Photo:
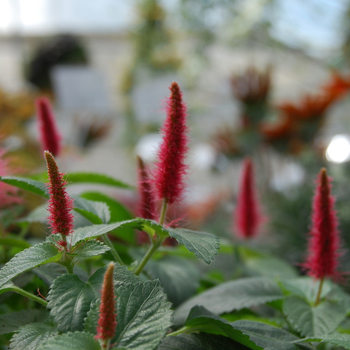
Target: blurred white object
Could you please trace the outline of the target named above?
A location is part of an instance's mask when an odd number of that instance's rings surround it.
[[[135,147],[135,153],[147,162],[152,162],[156,160],[157,151],[158,151],[162,138],[163,137],[159,134],[155,133],[152,133],[142,136],[138,142]]]
[[[271,181],[271,185],[275,190],[280,191],[288,190],[288,188],[301,184],[305,177],[305,170],[297,163],[291,162],[284,165],[280,166],[278,172],[275,173]]]
[[[340,134],[339,135],[335,135],[331,140],[327,148],[326,153],[326,157],[328,161],[335,163],[341,163],[346,162],[350,160],[350,135]]]
[[[210,144],[206,143],[199,143],[194,146],[191,151],[190,156],[191,161],[191,165],[197,168],[198,169],[204,170],[208,170],[215,165],[216,157],[216,151]]]

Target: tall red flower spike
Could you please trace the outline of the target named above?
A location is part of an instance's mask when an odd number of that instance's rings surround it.
[[[63,174],[59,172],[58,166],[53,156],[49,151],[45,151],[44,155],[47,165],[49,180],[48,187],[50,195],[48,209],[50,214],[48,218],[53,234],[58,233],[64,236],[68,236],[72,232],[74,227],[72,209],[73,211],[73,199],[69,197],[64,186],[68,183],[63,178]]]
[[[184,177],[186,174],[187,167],[184,162],[186,153],[188,149],[188,141],[186,132],[188,131],[186,123],[187,114],[186,109],[186,105],[182,99],[182,93],[177,83],[173,82],[170,87],[171,94],[169,98],[166,102],[166,108],[167,116],[162,130],[163,138],[158,154],[158,160],[154,175],[154,184],[158,199],[166,199],[167,203],[171,204],[180,200],[184,191]]]
[[[331,193],[331,189],[330,180],[327,176],[326,170],[324,167],[319,173],[315,195],[313,200],[312,217],[312,226],[310,232],[308,255],[306,262],[304,266],[309,276],[311,276],[317,279],[322,279],[326,277],[334,278],[339,277],[339,273],[337,272],[340,240],[338,228],[338,222],[334,206],[335,200]]]
[[[56,125],[54,116],[50,102],[47,98],[43,97],[39,97],[35,101],[40,133],[40,137],[42,145],[42,150],[48,150],[54,156],[58,156],[60,152],[61,148],[61,136],[58,130]]]
[[[149,173],[142,159],[138,156],[138,190],[139,198],[137,210],[137,216],[147,219],[155,219],[155,200],[154,195],[150,181],[149,177]],[[150,239],[147,233],[143,231],[138,231],[138,243],[141,244],[149,243]]]
[[[106,342],[102,342],[103,346],[107,348],[109,340],[113,338],[115,334],[117,324],[116,317],[116,304],[114,290],[113,271],[114,273],[114,264],[112,261],[108,266],[107,270],[104,277],[101,294],[101,301],[99,313],[99,318],[98,322],[96,339],[100,339]]]
[[[244,162],[239,191],[235,213],[235,228],[239,237],[245,239],[249,239],[255,237],[264,220],[264,218],[261,213],[260,205],[257,199],[256,189],[254,183],[253,167],[251,159],[247,158]]]

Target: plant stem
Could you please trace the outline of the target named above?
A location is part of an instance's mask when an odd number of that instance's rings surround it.
[[[100,342],[101,350],[104,350],[109,349],[111,339],[104,339],[102,340],[101,338]]]
[[[157,249],[161,246],[164,240],[164,238],[160,237],[157,235],[156,239],[153,241],[151,246],[136,269],[134,272],[135,275],[139,275],[142,271],[144,267]],[[159,222],[160,225],[163,225],[166,217],[166,214],[168,206],[167,200],[165,197],[163,200]]]
[[[183,327],[174,332],[168,334],[167,336],[175,336],[181,334],[186,333],[189,328],[190,327],[185,327],[187,326]],[[195,332],[195,330],[191,330],[191,332]]]
[[[318,292],[315,304],[313,305],[316,306],[320,303],[322,289],[324,280],[324,279],[323,277],[320,281]]]
[[[30,293],[18,287],[15,286],[11,288],[11,290],[17,293],[35,301],[42,304],[42,305],[47,306],[48,302],[45,300]]]
[[[113,244],[107,235],[108,234],[104,234],[103,236],[102,234],[103,241],[111,248],[111,252],[114,258],[119,264],[124,265],[124,264],[121,258],[113,245]]]

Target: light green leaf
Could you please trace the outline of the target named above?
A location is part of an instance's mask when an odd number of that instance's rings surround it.
[[[110,250],[110,247],[109,247],[105,244],[101,242],[93,240],[85,242],[76,248],[74,250],[70,255],[78,259],[83,258],[87,258],[103,254]]]
[[[156,349],[171,324],[171,316],[170,305],[160,285],[159,281],[148,281],[144,283],[130,284],[118,288],[117,293],[117,325],[116,335],[112,342],[116,342],[120,347],[124,347],[128,349],[147,350],[151,350]]]
[[[45,183],[38,181],[30,179],[20,177],[8,176],[2,176],[1,175],[0,180],[1,181],[19,188],[23,189],[41,196],[47,197],[48,199],[49,195],[49,194]]]
[[[0,287],[11,280],[15,277],[24,272],[33,268],[47,263],[59,261],[62,255],[57,248],[49,244],[43,243],[24,250],[11,259],[0,271]]]
[[[158,278],[159,279],[166,294],[175,307],[177,306],[190,297],[195,294],[197,287],[198,289],[200,274],[196,267],[190,261],[174,256],[165,256],[155,261],[151,259],[144,268],[150,276],[154,279]]]
[[[158,350],[247,350],[247,348],[229,338],[222,336],[203,333],[198,334],[182,334],[178,336],[170,337],[166,337],[158,348]]]
[[[75,332],[73,333],[69,332],[69,333],[58,335],[46,342],[37,349],[40,350],[101,350],[100,346],[98,342],[94,337],[94,336],[88,333],[82,332]]]
[[[18,219],[16,222],[21,223],[37,223],[35,222],[46,224],[47,222],[47,218],[49,214],[47,210],[47,205],[45,202],[45,204],[38,207],[29,213],[26,217]]]
[[[275,282],[270,279],[262,277],[253,277],[251,278],[244,278],[237,280],[227,282],[212,288],[190,299],[184,303],[175,311],[174,318],[176,324],[182,324],[187,317],[192,307],[199,305],[203,306],[211,312],[215,314],[220,314],[242,309],[248,307],[260,305],[265,303],[285,298],[283,294]]]
[[[26,241],[17,237],[13,237],[12,235],[6,235],[6,237],[1,237],[0,240],[0,246],[6,246],[10,247],[23,248],[23,249],[31,247],[31,245]]]
[[[78,212],[78,213],[82,215],[94,224],[108,224],[110,220],[110,214],[108,206],[105,203],[92,201],[78,197],[74,197],[74,210]]]
[[[315,341],[323,343],[327,343],[335,345],[339,347],[342,347],[346,349],[350,349],[350,334],[346,334],[334,333],[329,335],[320,337],[314,337],[300,340],[306,342],[315,342]]]
[[[239,320],[241,321],[231,322],[232,327],[240,331],[244,334],[248,336],[252,342],[262,349],[267,350],[299,350],[305,347],[301,345],[295,344],[294,342],[300,340],[296,336],[282,329],[268,325],[264,323],[250,321],[244,320]]]
[[[297,297],[289,297],[284,302],[283,307],[283,311],[291,325],[295,327],[303,336],[312,337],[323,336],[333,332],[346,317],[346,311],[341,304],[325,301],[314,307],[305,301]]]
[[[100,297],[100,291],[106,269],[106,266],[97,270],[89,279],[86,283],[80,280],[76,275],[66,274],[59,277],[53,282],[47,298],[49,302],[48,309],[51,309],[51,315],[58,326],[58,331],[74,331],[83,329],[83,321],[89,311],[91,302],[95,299]],[[137,278],[123,266],[116,265],[114,271],[114,279],[116,287],[124,283],[137,282]]]
[[[13,350],[35,350],[39,348],[39,346],[47,340],[53,337],[58,333],[54,326],[47,322],[45,323],[34,323],[28,324],[20,328],[15,335],[11,338],[10,349]]]
[[[94,201],[103,202],[109,207],[111,217],[110,218],[110,223],[120,222],[121,221],[130,220],[134,218],[134,215],[127,209],[123,205],[113,198],[101,193],[97,192],[85,192],[82,194],[80,194],[80,197],[90,200]],[[130,227],[124,228],[118,228],[118,237],[127,242],[134,244],[136,240],[135,237],[135,233],[134,229]]]
[[[97,173],[75,172],[70,172],[72,173],[67,173],[64,177],[68,182],[68,184],[87,183],[92,183],[105,185],[117,187],[119,188],[134,189],[134,186],[132,186],[121,181],[106,175]]]
[[[46,310],[30,309],[26,309],[28,310],[24,310],[16,312],[11,312],[0,316],[0,334],[12,333],[16,331],[20,327],[25,325],[29,323],[39,322],[44,320],[48,318],[49,314]]]
[[[214,256],[218,254],[218,249],[220,249],[219,240],[215,235],[209,233],[193,231],[186,229],[169,229],[169,235],[177,240],[179,243],[184,245],[187,249],[195,254],[199,258],[208,264],[210,264],[213,259],[214,261]]]

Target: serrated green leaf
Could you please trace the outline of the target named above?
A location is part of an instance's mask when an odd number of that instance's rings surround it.
[[[100,299],[95,299],[95,300],[91,302],[90,309],[87,314],[87,316],[84,321],[84,331],[93,334],[95,336],[98,323],[99,315]]]
[[[78,197],[74,197],[74,210],[86,218],[94,224],[108,224],[110,220],[110,214],[108,206],[105,203],[93,201]]]
[[[171,324],[171,315],[170,304],[167,300],[166,296],[161,287],[159,281],[148,281],[143,283],[129,284],[120,287],[117,291],[117,325],[116,335],[112,342],[116,342],[121,347],[126,347],[127,349],[148,350],[156,349]]]
[[[28,309],[29,310],[24,310],[16,312],[11,312],[0,316],[0,334],[12,333],[16,331],[20,327],[25,325],[29,323],[39,322],[44,320],[48,318],[49,314],[46,310]]]
[[[110,223],[112,223],[129,220],[133,219],[134,215],[120,203],[116,200],[104,194],[97,192],[85,192],[82,194],[80,194],[80,197],[90,200],[95,201],[102,202],[106,203],[109,208],[111,217],[110,218]],[[118,228],[118,237],[127,242],[134,244],[136,242],[134,229],[130,227],[124,228]]]
[[[54,281],[49,292],[47,299],[49,303],[47,307],[52,310],[50,314],[58,326],[58,331],[74,331],[83,329],[83,321],[89,311],[91,302],[95,299],[100,297],[100,291],[106,269],[106,266],[97,270],[89,279],[86,283],[80,280],[77,275],[66,274],[59,277]],[[129,271],[124,266],[116,265],[114,271],[114,277],[115,285],[118,286],[124,283],[137,282],[137,278]]]
[[[260,347],[256,346],[254,342],[250,341],[247,335],[242,334],[242,332],[234,328],[225,320],[213,314],[204,308],[200,306],[196,306],[192,308],[183,328],[176,332],[175,333],[183,332],[186,333],[203,332],[212,334],[221,335],[228,337],[238,342],[243,345],[247,346],[251,349],[256,350],[260,350]]]
[[[220,249],[219,240],[215,235],[209,233],[201,232],[194,231],[186,229],[169,229],[169,235],[177,240],[181,244],[183,244],[187,249],[195,254],[199,258],[208,264],[209,264],[214,260],[214,256],[218,254],[218,249]]]
[[[101,350],[100,346],[97,340],[91,334],[83,332],[75,332],[73,333],[69,332],[69,333],[58,335],[52,338],[36,349],[39,350]]]
[[[33,269],[32,272],[34,273],[48,285],[51,285],[55,279],[65,273],[66,273],[66,269],[61,265],[56,263],[49,263],[51,264],[46,264],[42,266]]]
[[[159,279],[166,294],[175,307],[177,306],[190,297],[195,294],[197,287],[198,289],[200,274],[196,267],[190,261],[174,256],[166,256],[154,261],[150,260],[145,267],[146,272],[154,279],[158,278]]]
[[[43,243],[24,250],[11,259],[0,271],[0,287],[11,280],[15,277],[24,272],[40,265],[52,262],[59,261],[62,255],[57,248],[49,244]]]
[[[240,331],[244,334],[248,336],[252,342],[262,349],[267,350],[299,350],[305,347],[301,345],[296,344],[293,342],[301,340],[299,338],[292,334],[282,329],[268,325],[264,323],[243,320],[231,322],[232,327]]]
[[[176,324],[182,324],[187,317],[192,307],[199,305],[203,306],[211,312],[215,314],[220,314],[242,309],[248,307],[260,305],[265,303],[285,298],[283,294],[276,283],[270,279],[262,277],[253,277],[251,278],[244,278],[237,280],[227,282],[212,288],[190,299],[184,303],[175,311],[174,318]]]
[[[38,181],[30,179],[20,177],[8,176],[2,176],[1,175],[0,180],[1,181],[14,186],[28,191],[48,198],[49,194],[45,183]]]
[[[84,243],[79,246],[73,250],[73,252],[68,255],[72,256],[77,259],[83,258],[87,258],[103,254],[110,250],[110,247],[109,247],[105,244],[101,242],[93,240]]]
[[[284,280],[281,281],[282,288],[290,293],[295,296],[297,296],[305,300],[310,303],[314,303],[316,300],[319,287],[319,282],[317,282],[313,279],[306,276],[299,277],[299,278]],[[324,280],[323,287],[321,293],[321,298],[323,298],[332,291],[333,287],[333,283],[328,280]]]
[[[346,317],[346,311],[341,304],[333,303],[328,301],[324,301],[315,307],[312,306],[304,300],[297,297],[289,297],[284,302],[283,307],[283,311],[291,325],[297,329],[302,335],[308,337],[319,336],[323,336],[328,334],[335,330]]]
[[[121,181],[106,175],[97,173],[77,172],[69,172],[71,173],[67,173],[64,177],[68,182],[68,184],[87,183],[92,183],[105,185],[117,187],[119,188],[134,189],[134,186],[132,186]]]
[[[13,350],[35,350],[39,348],[39,346],[47,340],[53,337],[58,333],[54,326],[47,322],[45,323],[34,323],[28,324],[20,328],[15,335],[11,338],[10,349]]]
[[[158,350],[248,350],[248,348],[226,337],[217,335],[213,335],[204,333],[198,334],[192,334],[188,335],[182,334],[178,336],[170,337],[166,337],[158,348]]]
[[[315,337],[303,339],[300,341],[305,342],[315,342],[315,341],[323,343],[327,343],[335,345],[339,347],[342,347],[346,349],[350,349],[350,334],[346,334],[334,333],[329,335],[321,337]]]

